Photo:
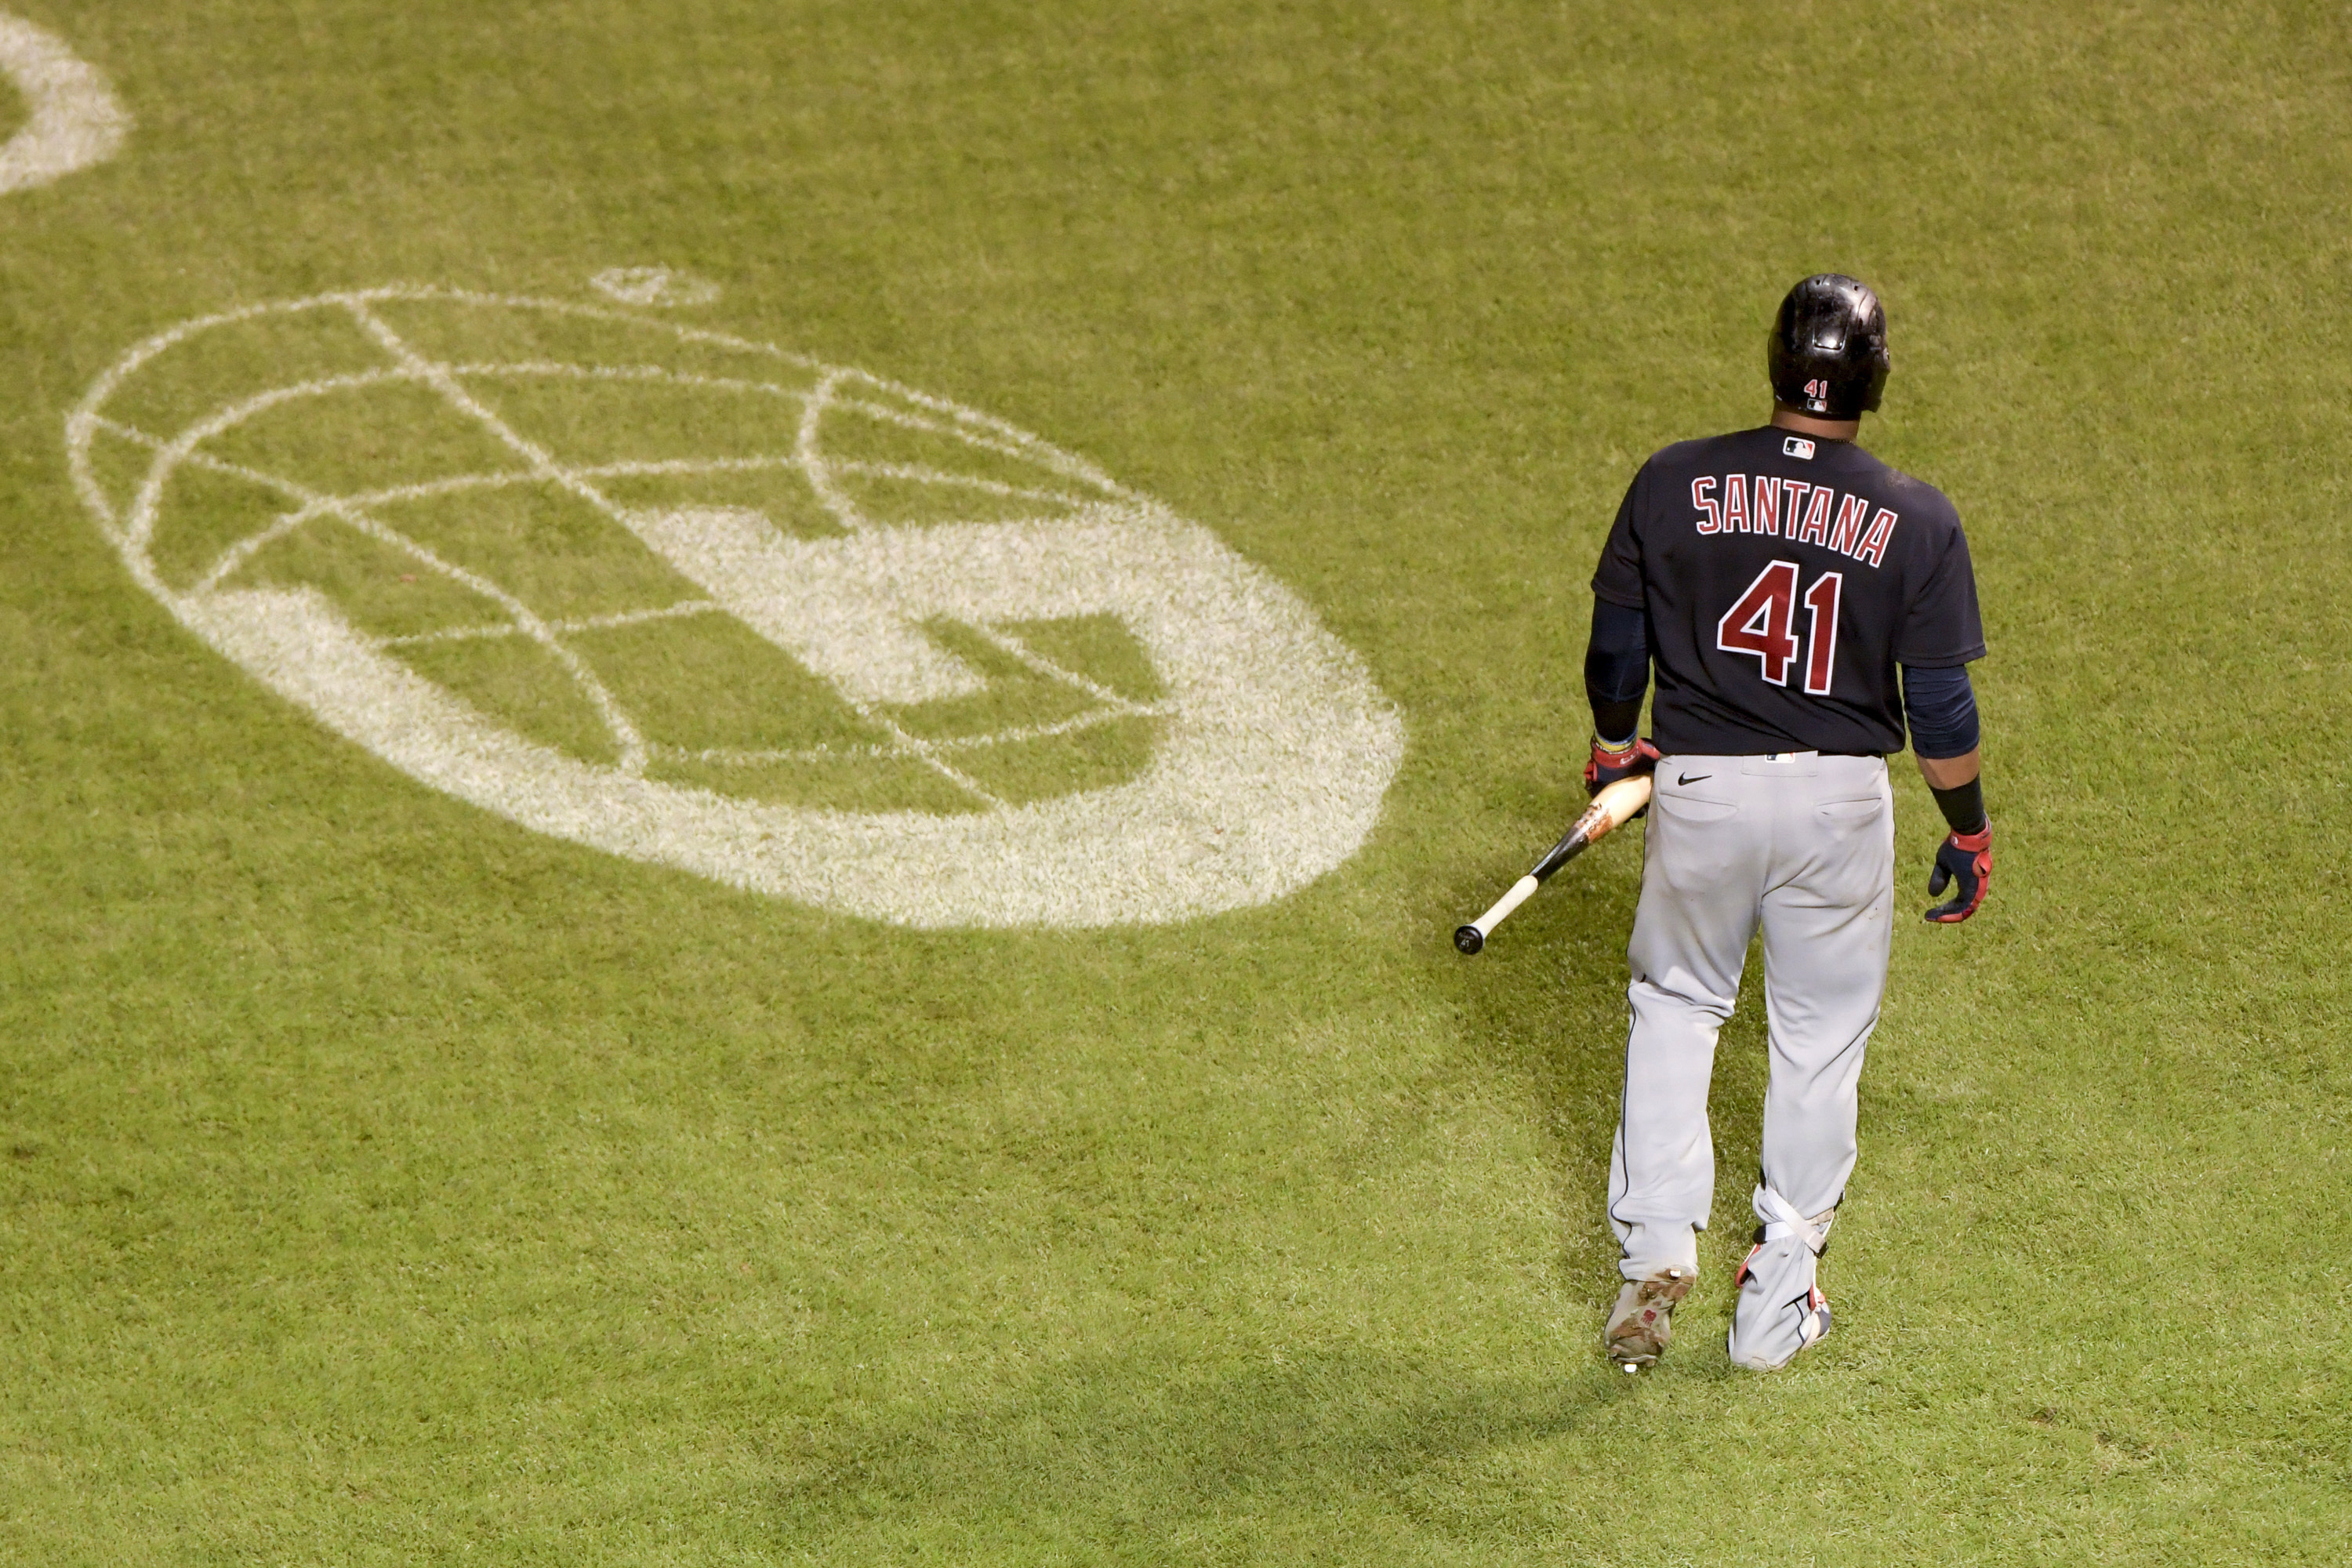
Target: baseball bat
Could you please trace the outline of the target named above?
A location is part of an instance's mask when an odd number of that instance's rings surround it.
[[[1479,953],[1493,930],[1537,891],[1543,882],[1593,843],[1622,825],[1650,802],[1654,788],[1654,778],[1647,773],[1623,779],[1602,788],[1565,835],[1541,858],[1477,920],[1456,930],[1454,941],[1458,951],[1466,956]]]

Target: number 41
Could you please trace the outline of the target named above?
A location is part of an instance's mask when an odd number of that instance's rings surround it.
[[[1753,655],[1760,660],[1763,679],[1775,686],[1787,686],[1790,666],[1799,655],[1799,644],[1792,633],[1800,567],[1791,561],[1770,562],[1718,622],[1717,647],[1726,652]],[[1813,695],[1829,695],[1832,684],[1843,574],[1832,571],[1817,579],[1801,597],[1809,612],[1804,692]]]

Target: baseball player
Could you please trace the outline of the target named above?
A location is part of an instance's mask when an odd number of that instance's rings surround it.
[[[1750,938],[1761,931],[1770,1064],[1754,1207],[1762,1230],[1740,1270],[1728,1347],[1733,1362],[1760,1371],[1782,1367],[1831,1327],[1815,1268],[1856,1156],[1857,1081],[1885,987],[1892,916],[1893,816],[1885,757],[1910,742],[1949,828],[1931,875],[1929,921],[1958,924],[1977,911],[1990,885],[1990,834],[1979,778],[1979,721],[1966,666],[1986,653],[1969,550],[1954,509],[1939,491],[1880,462],[1855,443],[1863,413],[1877,409],[1890,365],[1884,311],[1873,290],[1851,277],[1808,277],[1780,302],[1767,355],[1775,407],[1769,426],[1665,447],[1644,463],[1625,496],[1600,559],[1586,677],[1597,732],[1585,778],[1590,789],[1655,770],[1641,893],[1629,948],[1631,1026],[1608,1200],[1624,1280],[1603,1332],[1608,1353],[1629,1371],[1654,1363],[1670,1341],[1672,1311],[1693,1287],[1715,1179],[1706,1100],[1718,1030],[1733,1008]],[[1653,667],[1654,741],[1635,734]]]

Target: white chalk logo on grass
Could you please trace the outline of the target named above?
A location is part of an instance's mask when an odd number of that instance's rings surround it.
[[[0,147],[0,194],[39,186],[115,156],[127,138],[131,121],[100,71],[79,58],[57,37],[15,16],[0,12],[0,70],[24,98],[26,121]]]
[[[1293,594],[1212,534],[1072,455],[993,417],[886,380],[744,340],[601,307],[403,287],[265,305],[189,322],[141,343],[99,380],[68,423],[78,488],[134,578],[200,638],[323,722],[422,782],[542,833],[809,904],[917,926],[1096,926],[1174,920],[1269,902],[1343,863],[1367,838],[1403,751],[1401,723],[1360,662]]]
[[[720,291],[708,281],[667,267],[628,267],[605,269],[590,279],[591,287],[610,299],[625,304],[639,306],[691,306],[713,303]]]

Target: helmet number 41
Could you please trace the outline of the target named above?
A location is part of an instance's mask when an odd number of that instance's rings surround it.
[[[1764,681],[1784,688],[1801,648],[1793,630],[1800,572],[1797,563],[1779,559],[1768,564],[1718,622],[1717,647],[1722,651],[1757,657]],[[1832,571],[1817,578],[1801,597],[1810,616],[1802,651],[1806,654],[1802,690],[1811,695],[1829,695],[1832,680],[1843,574]]]

